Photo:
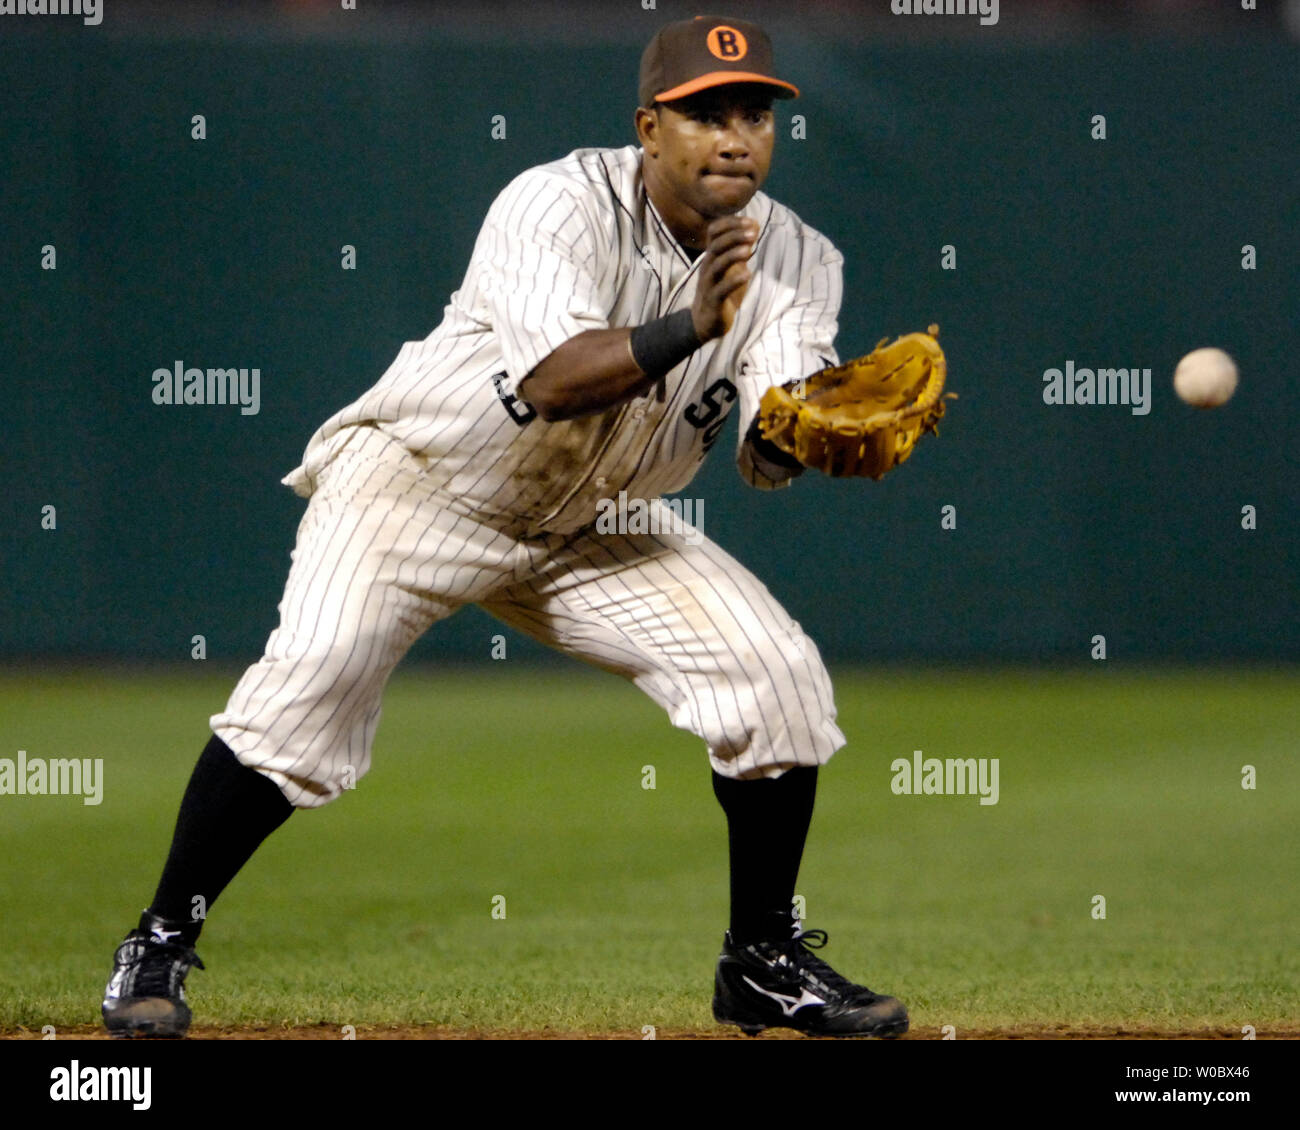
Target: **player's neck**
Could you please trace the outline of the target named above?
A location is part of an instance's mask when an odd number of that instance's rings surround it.
[[[707,241],[708,219],[680,202],[656,182],[653,173],[646,175],[646,168],[643,160],[643,181],[648,198],[669,232],[689,257],[695,259],[703,250]]]

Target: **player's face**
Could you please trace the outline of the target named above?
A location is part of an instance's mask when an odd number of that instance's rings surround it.
[[[653,162],[659,184],[681,203],[707,220],[741,211],[768,176],[775,136],[772,96],[765,88],[738,84],[709,89],[689,98],[661,105],[654,117],[654,125],[642,140],[648,154],[654,153]]]

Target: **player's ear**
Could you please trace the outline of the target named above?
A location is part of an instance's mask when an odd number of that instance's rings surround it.
[[[647,155],[653,158],[658,157],[659,108],[655,106],[650,108],[644,107],[638,107],[635,114],[634,123],[638,138]]]

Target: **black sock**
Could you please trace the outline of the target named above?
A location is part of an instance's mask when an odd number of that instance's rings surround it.
[[[761,940],[788,940],[793,932],[792,904],[800,862],[813,809],[818,766],[792,768],[776,779],[736,780],[713,772],[713,790],[728,819],[731,911],[730,928],[734,943],[745,944]]]
[[[290,817],[294,809],[271,779],[241,764],[224,742],[214,735],[201,754],[183,796],[170,851],[149,912],[180,926],[185,941],[191,944],[197,939],[208,909],[264,839]],[[196,919],[196,896],[202,897],[202,915]]]

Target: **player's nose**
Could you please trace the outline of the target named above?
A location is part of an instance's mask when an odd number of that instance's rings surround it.
[[[747,159],[750,155],[750,149],[743,126],[744,120],[741,115],[732,115],[727,117],[716,143],[716,152],[719,158],[734,161]]]
[[[747,163],[750,157],[750,148],[742,136],[734,131],[728,131],[719,139],[715,152],[719,164],[726,165]]]

